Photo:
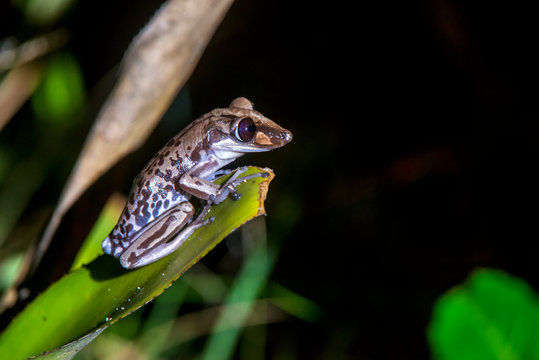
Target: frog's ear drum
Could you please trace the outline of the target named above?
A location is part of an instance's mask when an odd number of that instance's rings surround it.
[[[254,104],[250,101],[247,99],[243,97],[238,97],[232,101],[229,107],[232,108],[236,108],[248,110],[254,110]]]

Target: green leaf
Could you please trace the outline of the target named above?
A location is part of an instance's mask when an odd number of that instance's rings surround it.
[[[213,248],[229,233],[251,219],[265,213],[263,202],[266,196],[268,184],[274,176],[271,170],[251,167],[243,176],[262,171],[269,174],[268,178],[257,177],[238,186],[238,190],[242,195],[241,199],[234,201],[229,199],[218,205],[212,207],[208,216],[214,216],[216,221],[197,230],[178,251],[156,262],[134,270],[127,270],[121,267],[118,261],[111,256],[101,256],[89,264],[66,275],[40,295],[12,322],[0,337],[0,354],[10,359],[23,359],[49,351],[76,340],[96,330],[104,328],[131,313],[160,294],[184,272]]]
[[[79,351],[87,345],[101,333],[105,328],[101,328],[84,336],[72,342],[53,350],[31,358],[33,359],[46,360],[61,360],[70,359],[74,357]]]
[[[536,295],[527,283],[520,279],[492,269],[482,269],[474,272],[465,283],[451,290],[439,299],[434,308],[432,321],[428,332],[431,349],[435,358],[447,360],[457,359],[461,360],[506,359],[539,359],[539,303]]]
[[[72,265],[71,272],[85,264],[89,263],[102,254],[101,243],[105,237],[109,234],[110,230],[115,226],[120,216],[126,201],[125,197],[118,195],[113,195],[109,199],[91,230],[78,252]]]

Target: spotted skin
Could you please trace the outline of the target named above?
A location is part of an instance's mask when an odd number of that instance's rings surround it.
[[[205,213],[211,204],[221,202],[231,193],[237,198],[233,182],[223,188],[210,182],[220,169],[245,153],[271,150],[282,146],[292,140],[292,134],[253,109],[252,105],[246,98],[238,98],[227,108],[216,109],[194,121],[165,145],[149,162],[135,179],[127,202],[117,224],[102,244],[104,252],[119,258],[124,267],[133,268],[145,265],[167,255],[178,248],[195,229],[208,223],[201,215],[193,219],[194,211],[190,201],[193,196],[206,201]],[[243,121],[241,131],[248,132],[239,134],[239,124]],[[245,136],[252,139],[245,142]]]

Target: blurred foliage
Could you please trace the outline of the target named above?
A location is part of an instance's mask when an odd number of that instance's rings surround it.
[[[77,60],[68,51],[58,51],[43,61],[43,76],[38,77],[40,82],[30,100],[32,110],[29,117],[30,121],[19,120],[20,124],[13,124],[0,134],[1,143],[0,151],[0,247],[5,242],[8,235],[14,231],[16,225],[32,198],[51,174],[70,164],[59,162],[59,158],[70,159],[73,155],[64,151],[71,143],[71,136],[78,130],[76,126],[86,99],[86,92],[80,67]],[[31,238],[15,241],[16,248],[8,252],[22,250]],[[23,227],[41,227],[44,217],[39,215],[40,219],[32,224],[20,222]],[[34,230],[29,236],[35,236]]]
[[[267,280],[276,260],[277,250],[267,251],[264,222],[256,222],[244,236],[246,263],[236,280],[209,272],[205,275],[199,274],[175,285],[150,307],[149,315],[142,316],[140,310],[123,322],[117,322],[94,346],[90,346],[80,357],[118,358],[125,347],[113,339],[135,340],[143,357],[149,358],[186,351],[182,345],[203,336],[208,336],[205,358],[228,357],[234,352],[245,326],[264,327],[265,323],[285,320],[291,314],[310,320],[315,318],[304,307],[314,312],[319,311],[315,304],[282,286],[274,284],[266,289]],[[23,130],[30,129],[27,139],[30,145],[22,153],[18,152],[21,143],[12,134],[19,136],[19,125],[11,123],[2,134],[4,140],[0,149],[0,215],[0,245],[4,245],[0,267],[2,271],[1,290],[6,291],[15,281],[22,266],[24,245],[11,249],[12,239],[16,239],[27,226],[23,215],[28,205],[44,182],[49,181],[50,167],[61,158],[70,159],[72,155],[64,157],[66,140],[74,133],[86,102],[85,81],[78,61],[72,53],[65,49],[46,49],[47,43],[36,39],[18,48],[9,48],[12,54],[24,55],[18,60],[33,62],[38,70],[37,84],[22,115],[23,120],[29,113],[31,121],[23,124]],[[116,314],[102,318],[103,324],[110,323],[132,311],[134,306],[148,302],[157,293],[144,291],[148,297],[115,295],[111,297],[111,288],[125,288],[142,289],[140,271],[147,272],[152,266],[131,273],[133,285],[122,277],[120,286],[107,285],[98,279],[95,283],[98,287],[107,286],[107,297],[99,301],[91,293],[93,279],[83,276],[94,259],[102,253],[100,243],[114,224],[123,206],[124,199],[113,198],[105,207],[77,254],[72,266],[72,272],[49,288],[21,313],[2,335],[0,345],[3,354],[15,355],[15,349],[28,355],[63,344],[76,333],[80,336],[87,332],[78,330],[99,313],[84,306],[107,307],[106,298],[129,302],[112,309]],[[47,3],[31,0],[14,2],[23,13],[27,21],[35,26],[48,26],[59,20],[72,1],[58,1]],[[57,350],[43,358],[65,358],[73,355],[103,330],[99,329]],[[204,306],[225,302],[213,310],[202,310],[200,316],[194,313],[182,321],[174,319],[185,300]],[[281,228],[291,227],[297,220],[299,212],[297,204],[282,206]],[[219,222],[227,216],[220,216],[213,226],[224,228]],[[261,292],[276,299],[258,299]],[[107,268],[106,264],[98,264],[95,272]],[[81,311],[72,310],[75,303],[82,305]],[[44,224],[40,221],[30,226],[38,229]],[[30,328],[37,331],[29,343]],[[244,192],[242,199],[237,205],[249,198]],[[45,325],[49,329],[46,336],[42,333]],[[164,278],[158,269],[156,279]],[[26,53],[16,52],[22,49],[31,51]],[[33,230],[27,237],[37,236]],[[74,296],[77,301],[65,300]],[[264,347],[263,341],[256,348]],[[37,320],[41,325],[31,324]]]
[[[69,122],[74,120],[76,115],[80,110],[85,101],[85,89],[81,70],[77,61],[69,52],[60,52],[48,58],[46,69],[41,83],[30,100],[37,119],[45,125],[69,125]]]
[[[274,265],[276,257],[276,252],[274,249],[267,251],[265,243],[265,226],[262,229],[251,226],[246,229],[254,229],[258,230],[254,237],[258,240],[255,248],[245,263],[234,284],[229,290],[226,300],[226,304],[244,303],[247,305],[238,309],[230,307],[221,313],[214,326],[214,330],[206,345],[201,358],[207,360],[222,358],[230,358],[237,344],[241,329],[238,325],[243,324],[252,310],[254,302],[263,285],[266,284],[270,272]],[[237,324],[235,329],[230,329],[230,323]],[[261,221],[254,224],[264,224]]]
[[[125,205],[126,198],[115,193],[108,201],[92,228],[77,254],[70,271],[72,271],[84,265],[89,263],[103,253],[101,246],[103,239],[108,236],[111,230],[116,224]]]
[[[446,360],[514,360],[539,359],[539,300],[537,295],[525,281],[498,270],[488,269],[480,269],[472,273],[465,283],[452,289],[439,299],[435,305],[428,334],[430,343],[435,359]]]
[[[13,256],[9,257],[3,261],[0,261],[0,294],[3,294],[13,283],[17,277],[19,273],[23,260],[23,254],[18,254]]]
[[[159,295],[184,272],[210,251],[228,234],[252,218],[264,214],[263,205],[269,183],[274,176],[269,172],[269,177],[257,177],[236,187],[242,195],[240,200],[226,200],[212,207],[207,217],[216,217],[213,222],[196,230],[192,237],[182,245],[181,249],[160,260],[146,266],[132,270],[123,269],[117,260],[110,256],[101,256],[85,266],[69,273],[51,286],[26,307],[0,336],[0,353],[7,355],[14,359],[24,358],[57,348],[87,335],[93,333],[126,316]],[[252,268],[239,278],[241,284],[248,281],[235,292],[231,301],[252,301],[265,282],[269,268],[265,267],[264,275],[256,277],[258,273]],[[249,168],[242,176],[263,171],[258,168]],[[223,183],[230,175],[219,178],[216,182]],[[259,255],[255,264],[260,265],[264,264]],[[236,321],[237,326],[241,326],[245,317]],[[258,246],[264,245],[265,241],[257,241]],[[102,213],[108,217],[109,210]],[[86,342],[86,337],[80,341]]]
[[[12,0],[13,4],[20,8],[26,19],[29,23],[40,26],[46,26],[52,24],[58,20],[74,2],[73,0],[49,0],[45,1],[39,0]]]

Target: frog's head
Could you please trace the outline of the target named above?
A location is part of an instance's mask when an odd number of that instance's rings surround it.
[[[292,133],[288,130],[283,128],[260,113],[254,110],[253,104],[246,98],[241,97],[232,101],[229,107],[225,109],[218,109],[216,125],[208,132],[207,141],[210,143],[215,155],[221,159],[232,158],[236,158],[245,153],[254,152],[259,152],[271,150],[281,147],[292,140]]]

